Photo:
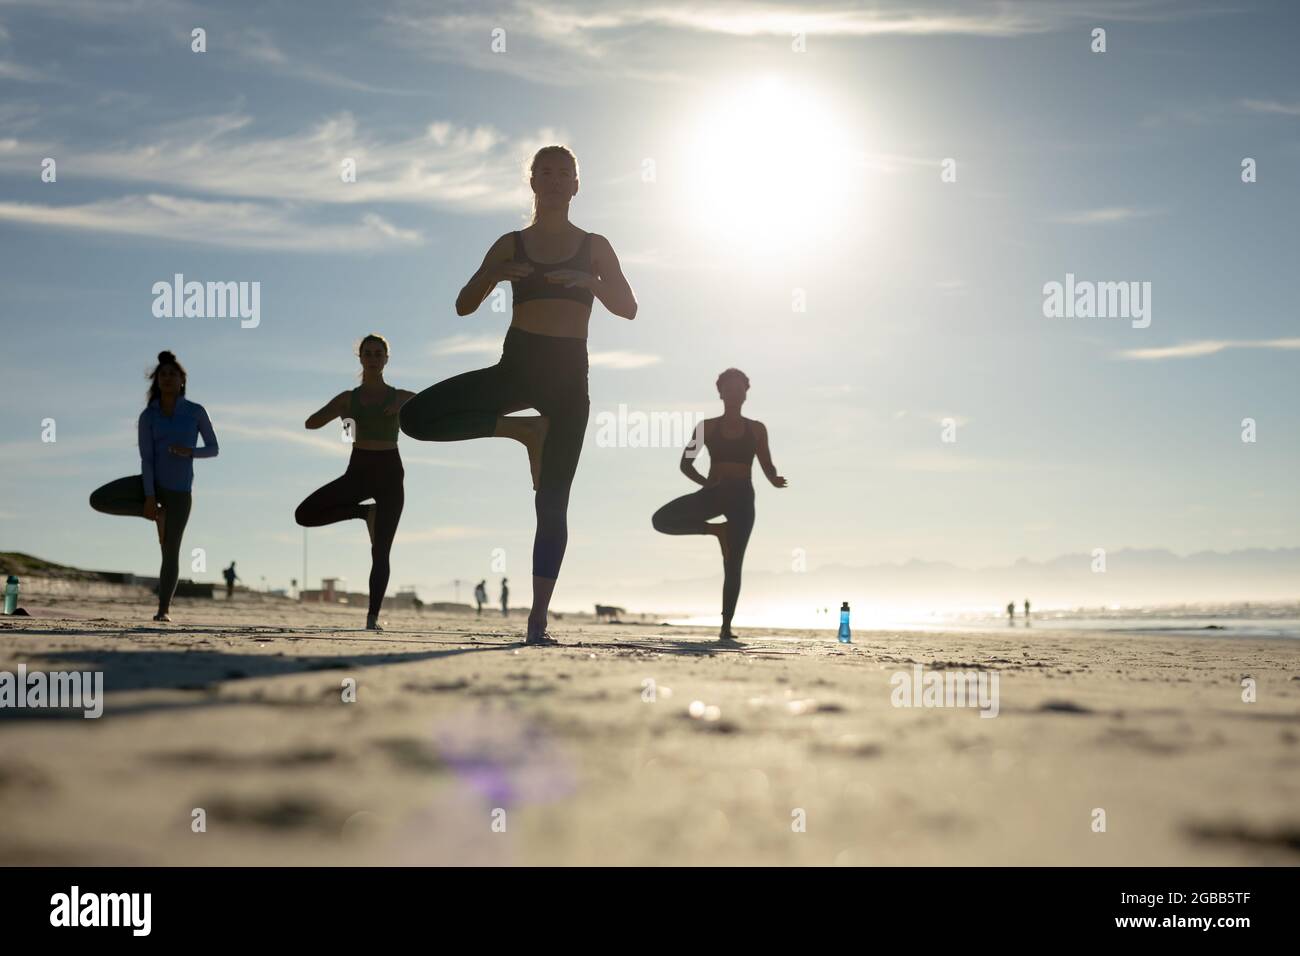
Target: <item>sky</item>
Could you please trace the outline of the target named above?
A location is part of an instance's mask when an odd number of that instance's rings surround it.
[[[308,433],[302,420],[357,379],[355,344],[370,330],[390,339],[389,382],[413,390],[498,359],[509,307],[456,317],[453,300],[495,238],[527,222],[526,160],[539,145],[566,143],[581,163],[572,221],[611,240],[640,304],[631,323],[595,306],[590,327],[592,417],[570,504],[568,551],[553,607],[576,610],[673,579],[722,577],[714,542],[657,535],[649,516],[668,499],[696,490],[677,470],[680,448],[597,431],[603,415],[715,416],[717,372],[739,366],[753,383],[743,413],[766,423],[783,490],[756,476],[757,520],[745,567],[767,572],[925,560],[978,568],[1108,548],[1166,548],[1180,554],[1300,544],[1295,225],[1300,211],[1300,76],[1293,64],[1299,12],[1290,2],[818,3],[190,3],[177,0],[0,0],[0,395],[0,547],[82,567],[156,574],[157,546],[147,525],[90,511],[93,488],[139,470],[134,427],[156,352],[171,348],[189,371],[188,396],[209,410],[221,455],[198,462],[185,549],[203,548],[209,581],[233,558],[248,585],[282,588],[303,574],[303,532],[292,520],[297,502],[345,469],[348,447],[333,428]],[[468,599],[474,580],[507,576],[525,604],[534,520],[524,449],[504,439],[438,444],[402,439],[407,501],[393,552],[391,589],[414,585],[425,600]],[[186,280],[260,283],[259,319],[155,317],[154,283]],[[1045,316],[1044,287],[1074,281],[1139,283],[1147,317]],[[363,591],[369,556],[362,524],[310,530],[307,580],[336,575]]]

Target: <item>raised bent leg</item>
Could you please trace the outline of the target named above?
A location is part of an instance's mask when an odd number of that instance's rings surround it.
[[[673,535],[696,534],[714,534],[708,523],[710,519],[724,514],[725,506],[719,495],[716,485],[674,499],[656,511],[652,518],[652,524],[658,532]]]
[[[371,495],[359,480],[356,473],[349,471],[339,478],[328,483],[310,494],[295,510],[295,521],[303,527],[316,527],[366,516],[366,509],[359,503]]]
[[[98,488],[90,495],[89,503],[94,510],[107,514],[143,517],[145,497],[143,476],[137,475],[116,479]]]
[[[457,441],[492,436],[496,430],[498,417],[507,411],[520,408],[516,386],[499,364],[460,374],[431,386],[406,402],[401,408],[399,421],[402,432],[412,438],[424,441]]]

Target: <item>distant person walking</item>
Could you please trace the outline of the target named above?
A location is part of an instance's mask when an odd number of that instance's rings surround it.
[[[503,577],[501,584],[501,604],[503,617],[508,616],[508,603],[509,591],[507,583],[507,579]]]
[[[684,449],[680,464],[681,473],[704,488],[669,502],[652,515],[652,525],[662,533],[676,535],[715,535],[719,541],[724,569],[720,641],[736,641],[730,630],[739,595],[744,554],[755,520],[752,464],[756,455],[768,482],[778,489],[788,485],[772,463],[766,427],[760,422],[740,416],[750,383],[745,373],[731,367],[720,374],[715,384],[725,407],[722,416],[701,422],[700,429]],[[699,451],[697,440],[701,440],[709,453],[709,478],[701,477],[693,461]],[[711,523],[709,519],[721,516],[726,521]]]
[[[1014,626],[1015,610],[1015,601],[1007,603],[1006,610],[1008,617],[1009,626]]]
[[[235,583],[239,578],[235,571],[236,563],[232,560],[231,565],[224,570],[223,574],[226,584],[226,592],[228,600],[232,599]]]
[[[1024,601],[1024,612],[1025,624],[1028,626],[1030,622],[1030,610],[1031,606],[1028,597]]]
[[[158,589],[158,609],[153,621],[170,621],[169,609],[178,581],[180,545],[192,505],[193,459],[216,457],[219,445],[204,407],[185,398],[187,374],[171,351],[159,352],[156,366],[149,376],[151,381],[146,408],[140,413],[137,425],[142,474],[114,480],[93,491],[89,505],[100,513],[141,517],[155,522],[162,555]],[[203,446],[196,444],[201,435]]]
[[[481,617],[483,605],[487,602],[486,581],[482,580],[475,586],[475,597],[477,608],[477,615]]]

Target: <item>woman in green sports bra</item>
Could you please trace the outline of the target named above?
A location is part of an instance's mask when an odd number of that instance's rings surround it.
[[[297,524],[310,528],[358,518],[366,521],[371,540],[372,567],[369,580],[369,605],[366,629],[382,630],[378,618],[390,576],[389,555],[404,503],[404,472],[397,446],[399,408],[415,393],[390,386],[382,379],[389,352],[387,340],[376,333],[364,337],[357,352],[362,366],[362,386],[339,394],[305,421],[307,429],[318,429],[337,418],[343,420],[353,443],[346,474],[311,493],[298,507],[295,514]],[[370,497],[375,504],[361,504]]]

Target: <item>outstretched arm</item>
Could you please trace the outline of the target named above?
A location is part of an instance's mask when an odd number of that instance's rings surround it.
[[[473,313],[497,284],[503,280],[523,278],[532,272],[532,265],[513,261],[514,238],[512,232],[499,237],[487,252],[479,268],[458,294],[455,306],[458,315],[465,316]]]
[[[342,417],[346,414],[349,392],[341,392],[306,420],[305,425],[307,429],[319,429],[336,418]]]
[[[756,454],[763,472],[774,487],[783,488],[787,486],[787,480],[779,475],[772,461],[766,427],[762,423],[755,421],[754,426],[756,438]]]

